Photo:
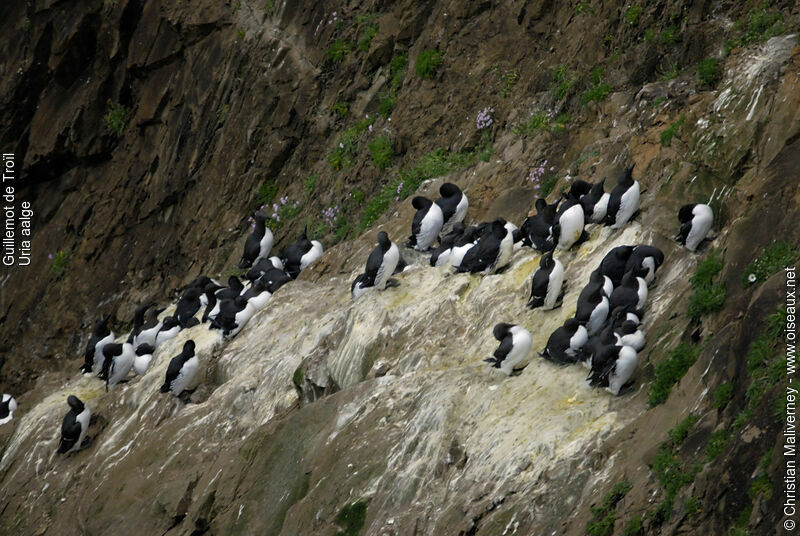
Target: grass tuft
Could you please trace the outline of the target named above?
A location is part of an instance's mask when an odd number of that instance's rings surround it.
[[[437,50],[433,50],[429,49],[422,52],[417,56],[415,67],[416,72],[419,77],[428,80],[433,79],[443,60],[442,54]]]
[[[670,351],[669,357],[659,363],[655,367],[655,379],[651,386],[648,401],[651,408],[662,403],[667,399],[673,385],[679,381],[696,361],[701,351],[701,347],[696,345],[685,343],[681,343],[677,347]]]

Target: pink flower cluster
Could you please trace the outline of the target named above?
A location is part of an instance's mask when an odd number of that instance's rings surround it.
[[[323,209],[322,214],[324,223],[328,225],[332,230],[334,229],[339,217],[339,209],[338,205],[336,205]]]
[[[532,183],[537,190],[540,188],[540,184],[541,180],[549,170],[551,173],[555,171],[555,166],[550,166],[548,170],[547,165],[548,161],[546,159],[537,166],[538,167],[533,168],[529,174],[526,180]]]
[[[329,25],[334,23],[338,22],[338,15],[336,11],[333,11],[331,15],[331,19],[328,22]]]
[[[404,183],[402,180],[398,185],[396,192],[395,202],[396,201],[398,201],[404,185]]]
[[[493,119],[491,114],[494,114],[494,109],[490,107],[485,107],[482,111],[478,113],[476,120],[476,126],[478,130],[481,130],[490,127],[493,123]]]

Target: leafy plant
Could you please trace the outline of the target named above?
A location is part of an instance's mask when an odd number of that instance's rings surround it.
[[[722,453],[730,438],[730,432],[726,429],[723,428],[713,432],[707,446],[706,451],[707,460],[712,461]]]
[[[530,118],[522,124],[512,128],[512,132],[519,136],[528,138],[534,136],[540,132],[560,132],[564,130],[567,123],[571,120],[571,115],[564,113],[557,114],[553,109],[535,109],[532,113]]]
[[[55,255],[51,254],[48,256],[51,261],[50,270],[54,276],[59,277],[63,272],[72,254],[71,250],[59,250]]]
[[[670,146],[672,138],[677,135],[678,129],[684,124],[685,120],[685,116],[681,116],[678,121],[674,122],[666,129],[661,133],[660,138],[660,142],[663,147],[667,147]]]
[[[660,36],[662,44],[670,46],[674,45],[680,41],[680,34],[679,29],[675,26],[669,26],[662,31]]]
[[[706,86],[713,87],[719,79],[720,75],[718,65],[718,60],[715,58],[707,58],[699,63],[697,70],[698,79],[701,85]]]
[[[131,109],[121,104],[114,104],[109,100],[107,103],[107,111],[104,118],[106,129],[117,137],[121,137],[126,128],[131,112]]]
[[[273,179],[267,179],[262,184],[257,191],[256,202],[255,200],[256,206],[261,206],[272,203],[274,199],[278,189],[277,185]]]
[[[372,39],[378,34],[378,27],[369,23],[363,30],[358,40],[357,45],[359,50],[363,52],[367,52],[369,50]]]
[[[632,516],[628,523],[625,527],[624,532],[624,536],[639,536],[643,534],[643,519],[641,515],[635,514],[637,515]]]
[[[696,424],[699,419],[697,415],[691,414],[685,418],[668,433],[674,447],[678,447],[683,444],[691,428]]]
[[[551,80],[551,90],[556,98],[559,101],[567,97],[575,84],[576,80],[573,74],[569,73],[566,65],[561,65],[553,70]]]
[[[437,50],[428,49],[420,53],[417,57],[415,65],[416,72],[419,77],[425,79],[432,79],[443,62],[442,54]]]
[[[726,294],[726,289],[724,283],[713,283],[713,279],[722,269],[724,264],[717,251],[708,255],[706,259],[699,264],[697,270],[690,280],[690,284],[694,290],[694,294],[689,298],[688,314],[693,321],[699,321],[702,316],[718,311],[722,308]]]
[[[344,60],[351,50],[351,44],[340,38],[335,40],[333,44],[327,49],[327,56],[329,60],[335,63],[338,63]]]
[[[668,65],[666,69],[661,74],[659,78],[660,80],[665,81],[671,80],[677,78],[680,72],[678,66],[677,62],[673,62]]]
[[[403,79],[405,75],[405,71],[408,65],[408,59],[407,55],[403,53],[393,57],[390,63],[391,86],[397,90],[402,84]]]
[[[610,92],[611,87],[608,83],[603,83],[592,87],[583,93],[582,98],[582,103],[586,106],[589,102],[596,101],[603,101]]]
[[[318,174],[310,174],[304,181],[304,189],[307,196],[311,196],[313,194],[316,184],[318,180]]]
[[[331,109],[334,113],[340,117],[346,117],[349,111],[349,104],[346,102],[339,102],[334,104]]]
[[[379,96],[379,102],[378,113],[385,118],[390,117],[394,109],[396,102],[396,96],[390,93],[380,93]]]
[[[372,160],[373,163],[377,169],[382,170],[386,169],[390,164],[394,155],[394,149],[392,140],[388,135],[384,134],[371,141],[368,145]]]
[[[500,96],[503,98],[510,96],[512,89],[519,79],[520,73],[518,69],[511,69],[504,72],[498,76],[501,88],[500,91]]]

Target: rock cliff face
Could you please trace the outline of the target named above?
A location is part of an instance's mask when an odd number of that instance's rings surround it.
[[[120,0],[2,4],[0,142],[20,165],[18,198],[31,201],[35,211],[32,265],[2,272],[0,390],[17,394],[21,409],[0,430],[1,534],[180,534],[587,534],[776,534],[783,514],[782,410],[786,381],[771,315],[785,302],[784,265],[797,261],[800,151],[800,49],[795,33],[800,12],[790,1],[758,6],[704,2],[397,2],[181,2]],[[398,244],[407,236],[413,211],[407,198],[416,189],[431,198],[445,179],[459,184],[470,198],[470,222],[501,216],[520,224],[544,188],[552,202],[572,178],[613,181],[631,163],[643,188],[639,218],[620,232],[590,226],[588,242],[560,256],[569,280],[563,308],[543,313],[524,308],[539,254],[518,248],[506,272],[484,278],[428,267],[426,259],[404,250],[412,268],[398,276],[401,286],[351,302],[349,288],[382,228]],[[153,299],[167,305],[178,289],[199,274],[228,275],[237,263],[251,210],[265,202],[277,204],[279,249],[306,226],[329,247],[321,260],[273,298],[231,343],[199,325],[159,348],[148,374],[106,392],[99,380],[76,373],[91,326],[100,314],[110,314],[117,333],[126,332],[136,304]],[[528,327],[539,351],[552,331],[575,312],[575,301],[589,274],[610,248],[623,243],[653,243],[667,256],[650,294],[634,392],[618,398],[586,386],[582,367],[556,367],[534,356],[522,374],[508,379],[481,361],[494,350],[493,325],[504,320]],[[189,337],[196,342],[204,379],[187,406],[157,392],[168,363]],[[695,256],[673,242],[680,205],[709,201],[717,214],[714,242]],[[67,394],[76,394],[92,408],[91,447],[65,458],[54,454]],[[725,261],[714,282],[725,287],[723,306],[693,321],[686,315],[696,268],[715,254]],[[651,408],[648,398],[681,347],[697,352],[663,403]],[[425,79],[414,69],[421,52],[440,50],[442,63]],[[777,240],[788,248],[779,263],[763,249]],[[478,131],[475,116],[490,107],[492,124]],[[752,286],[742,280],[753,269],[760,277]]]

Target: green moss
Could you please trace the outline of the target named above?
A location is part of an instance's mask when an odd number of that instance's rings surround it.
[[[304,379],[304,372],[302,364],[294,371],[293,376],[293,382],[296,387],[299,388],[302,386]]]
[[[719,385],[713,394],[713,407],[717,409],[723,409],[729,403],[732,398],[733,394],[733,386],[730,382]]]
[[[357,536],[360,534],[365,522],[366,517],[367,505],[367,501],[357,501],[344,506],[337,516],[336,521],[337,525],[344,530],[337,532],[337,536]]]
[[[699,417],[693,414],[690,414],[671,430],[670,429],[669,436],[673,445],[676,447],[680,446],[684,441],[688,435],[689,430],[694,426],[699,419]]]
[[[726,289],[723,283],[713,283],[713,279],[722,269],[724,264],[717,251],[710,253],[698,266],[697,270],[690,280],[694,293],[690,298],[688,308],[688,315],[695,321],[699,321],[702,316],[721,310],[726,296]]]
[[[428,49],[420,53],[417,57],[415,65],[416,72],[419,77],[425,79],[432,79],[443,62],[442,54],[437,50]]]
[[[742,279],[743,285],[746,287],[761,282],[766,281],[769,277],[783,269],[792,266],[800,254],[800,250],[785,242],[774,242],[774,243],[763,249],[760,256],[745,268]]]
[[[700,507],[701,503],[695,496],[689,496],[684,503],[685,512],[687,517],[691,518],[694,514],[700,511]]]
[[[717,58],[708,58],[698,63],[697,74],[699,83],[704,86],[712,87],[716,84],[720,77],[718,62]]]
[[[671,80],[676,78],[680,73],[677,62],[673,62],[668,65],[667,69],[663,71],[659,77],[660,81],[666,81]]]
[[[701,351],[701,347],[691,344],[685,343],[681,343],[669,353],[669,357],[656,365],[655,370],[655,379],[651,386],[648,401],[651,408],[662,403],[667,399],[673,385],[678,382],[695,362]]]
[[[394,155],[394,149],[392,140],[388,135],[384,134],[369,142],[368,146],[372,161],[376,168],[380,170],[384,170],[390,165]]]
[[[272,203],[277,193],[277,185],[273,179],[267,179],[262,184],[257,191],[255,203],[257,207]]]
[[[591,506],[592,518],[587,522],[586,531],[589,536],[612,536],[614,524],[616,519],[615,510],[617,503],[633,488],[629,482],[624,481],[616,483],[611,491],[606,494],[600,506]]]
[[[240,28],[238,29],[237,30],[237,38],[241,40],[242,40],[245,38],[246,34],[244,30]]]
[[[104,118],[106,129],[116,137],[121,137],[125,130],[131,113],[131,109],[121,104],[114,104],[109,100],[107,103],[107,110]]]
[[[539,193],[540,197],[545,198],[552,192],[559,179],[557,175],[551,174],[541,179],[540,184],[540,189]]]
[[[685,116],[681,116],[678,121],[674,122],[666,129],[661,133],[660,138],[660,142],[663,147],[667,147],[670,146],[672,138],[677,135],[678,129],[684,124],[685,120]]]
[[[771,12],[765,7],[753,10],[748,14],[746,32],[740,44],[746,46],[764,41],[774,36],[782,34],[786,31],[782,22],[782,15],[778,12]]]
[[[327,49],[327,58],[334,63],[338,63],[344,60],[351,50],[351,44],[340,38],[335,40],[333,44]]]

